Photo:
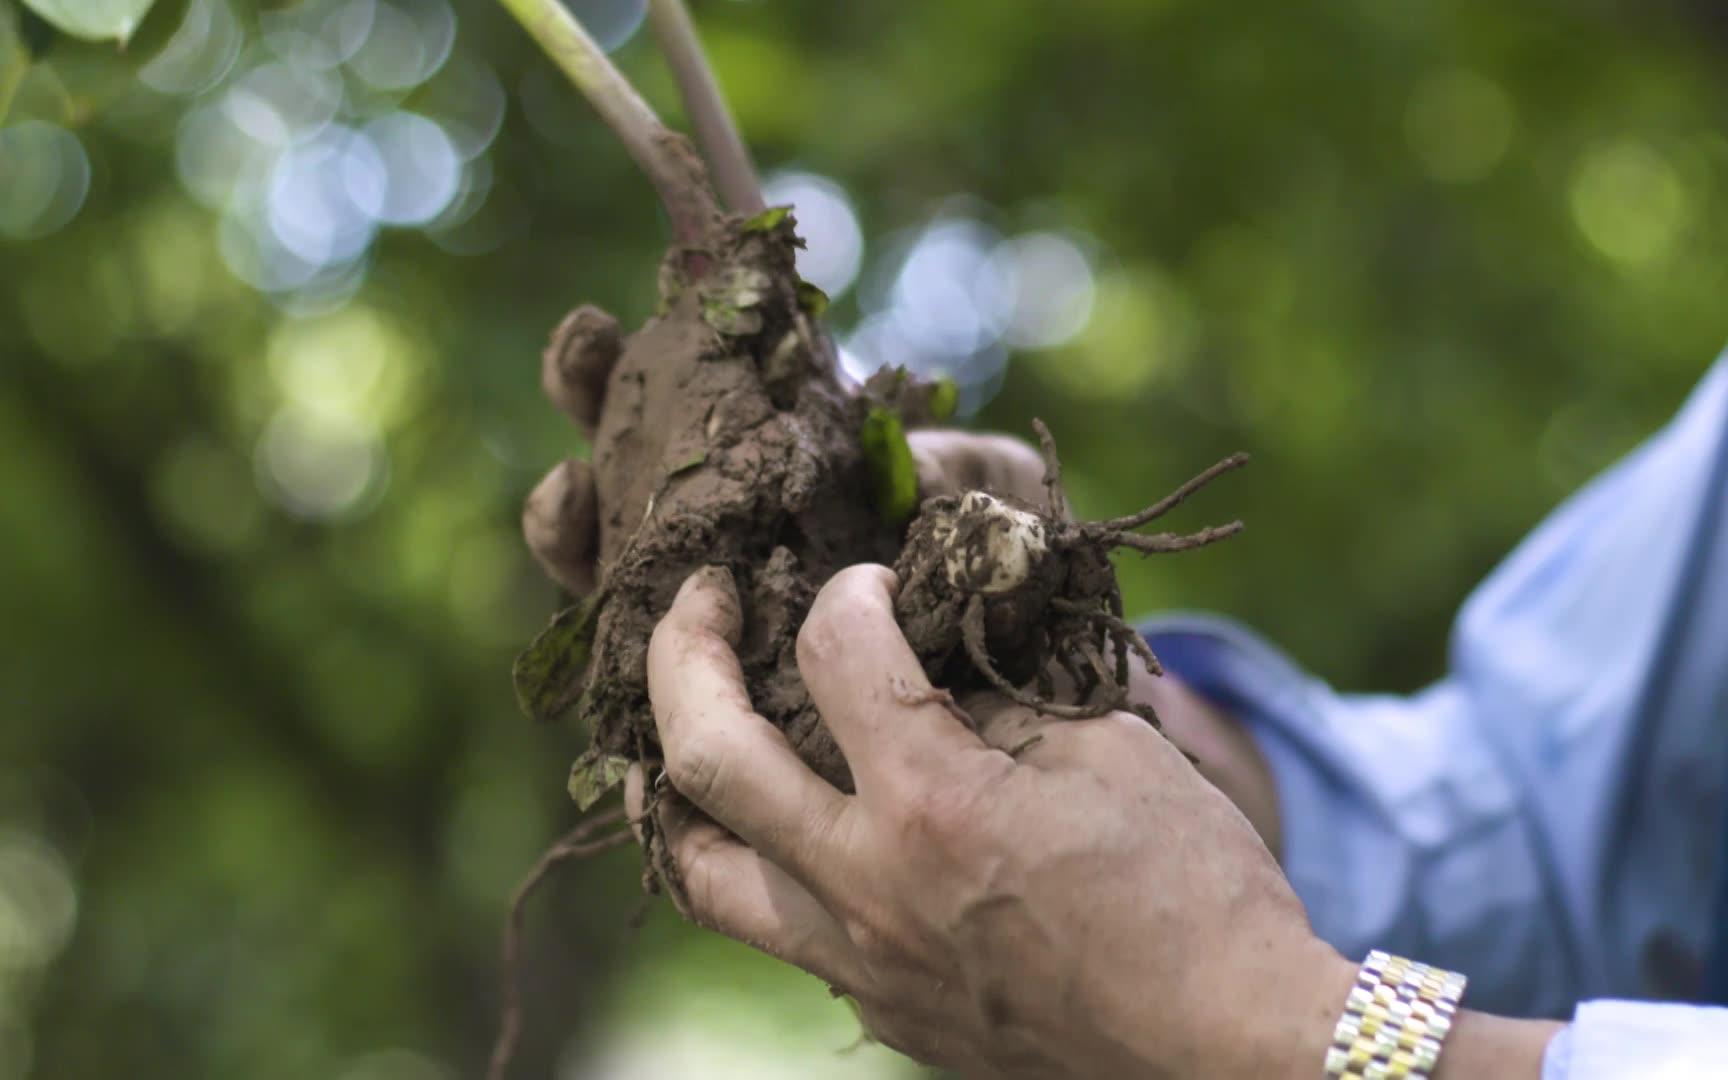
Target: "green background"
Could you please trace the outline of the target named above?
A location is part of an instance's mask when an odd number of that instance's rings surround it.
[[[192,199],[175,163],[183,118],[262,60],[257,11],[236,13],[247,43],[228,77],[191,98],[150,89],[136,75],[188,6],[160,10],[126,51],[54,37],[29,20],[0,41],[9,130],[34,122],[74,133],[89,163],[88,193],[63,227],[0,241],[0,1078],[476,1076],[492,1037],[504,898],[544,845],[574,817],[562,789],[579,733],[528,725],[511,703],[509,661],[557,603],[517,538],[519,502],[545,468],[582,444],[537,391],[538,348],[567,307],[592,300],[634,325],[650,311],[663,228],[650,193],[598,122],[507,19],[480,0],[459,0],[455,54],[490,69],[506,96],[479,252],[422,228],[382,232],[351,298],[309,315],[236,279],[221,254],[221,210]],[[1087,238],[1095,289],[1086,326],[1065,344],[1016,351],[977,425],[1023,434],[1036,414],[1057,432],[1078,509],[1094,518],[1133,509],[1235,448],[1256,458],[1183,512],[1182,525],[1243,516],[1247,534],[1203,555],[1121,564],[1131,609],[1217,609],[1261,629],[1326,679],[1353,689],[1410,691],[1442,671],[1450,615],[1471,586],[1562,496],[1664,422],[1728,337],[1728,76],[1720,27],[1698,6],[1582,0],[1237,0],[897,0],[820,4],[715,1],[695,5],[718,71],[764,169],[810,169],[844,186],[863,224],[867,280],[894,237],[962,207],[1006,236],[1051,229]],[[857,1025],[817,982],[679,925],[655,904],[639,932],[636,856],[625,850],[561,875],[531,911],[528,1029],[518,1076],[907,1076],[919,1071],[880,1047],[841,1056]],[[272,493],[263,460],[284,409],[364,423],[374,458],[365,493],[335,515],[307,515]],[[679,119],[668,76],[643,32],[616,57],[669,119]],[[0,137],[0,212],[34,165]],[[836,298],[830,321],[843,332],[861,318],[858,288]]]

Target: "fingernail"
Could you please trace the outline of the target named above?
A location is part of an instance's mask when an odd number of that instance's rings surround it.
[[[686,579],[679,592],[680,599],[698,590],[718,590],[729,596],[736,596],[736,587],[735,580],[730,570],[724,566],[708,565],[697,569]]]
[[[710,565],[701,568],[690,575],[680,589],[678,601],[682,602],[699,590],[709,592],[714,609],[708,619],[710,629],[735,646],[742,627],[742,615],[735,580],[730,570],[723,566]]]

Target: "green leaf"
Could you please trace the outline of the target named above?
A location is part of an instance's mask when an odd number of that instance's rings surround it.
[[[860,431],[860,441],[870,473],[874,499],[878,512],[886,521],[897,524],[909,519],[918,503],[916,467],[901,418],[896,412],[883,408],[871,408]]]
[[[66,34],[90,41],[114,40],[124,44],[142,21],[155,0],[23,0],[24,4],[45,20]]]
[[[724,268],[701,286],[701,313],[704,321],[720,333],[732,336],[744,336],[759,332],[765,323],[762,314],[758,309],[767,296],[772,283],[766,272],[751,267],[735,266]]]
[[[589,658],[603,595],[597,594],[558,613],[545,628],[516,659],[512,673],[518,704],[524,714],[534,721],[550,721],[561,715],[578,699],[582,680]]]
[[[766,232],[775,229],[789,217],[794,207],[789,205],[768,208],[744,221],[740,227],[741,233]]]
[[[619,755],[602,753],[598,747],[591,747],[573,763],[567,788],[579,812],[585,812],[622,781],[630,763],[629,759]]]
[[[800,280],[796,289],[797,302],[802,310],[813,318],[821,318],[828,308],[830,303],[829,297],[821,288],[807,281]]]
[[[677,476],[700,466],[705,463],[707,456],[705,450],[697,453],[690,458],[668,471],[668,478]]]
[[[930,391],[928,402],[928,408],[934,422],[945,422],[953,416],[958,406],[958,385],[952,378],[942,377],[936,381]]]

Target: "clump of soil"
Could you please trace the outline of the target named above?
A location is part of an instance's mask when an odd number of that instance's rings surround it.
[[[867,454],[861,432],[885,411],[915,422],[934,396],[903,376],[874,380],[861,392],[840,385],[834,352],[815,321],[823,299],[794,272],[795,222],[784,208],[746,219],[719,220],[707,245],[675,247],[661,269],[661,312],[622,346],[612,320],[588,308],[568,317],[553,345],[577,370],[610,370],[592,461],[599,505],[601,582],[596,596],[561,616],[518,665],[519,688],[529,711],[544,716],[574,708],[595,741],[572,773],[572,794],[586,805],[614,783],[629,761],[655,762],[659,755],[646,684],[646,649],[652,630],[689,574],[701,566],[725,566],[738,586],[745,628],[739,654],[752,701],[815,771],[845,791],[852,789],[848,768],[801,683],[795,660],[795,636],[819,586],[840,568],[865,561],[893,564],[902,582],[896,615],[936,686],[955,692],[987,686],[1053,715],[1082,718],[1126,707],[1156,722],[1149,708],[1126,698],[1131,652],[1158,671],[1157,658],[1126,622],[1108,553],[1119,546],[1148,553],[1187,550],[1234,534],[1240,522],[1186,536],[1132,533],[1245,457],[1227,459],[1140,514],[1098,523],[1067,521],[1054,441],[1035,421],[1046,459],[1048,499],[1040,508],[984,491],[926,500],[910,524],[894,522],[885,505],[883,462],[910,458]]]
[[[600,754],[653,759],[657,743],[647,697],[645,655],[650,633],[688,574],[707,564],[731,570],[746,616],[739,654],[753,701],[818,772],[837,784],[848,784],[845,762],[814,711],[793,661],[796,633],[820,583],[844,566],[863,561],[891,562],[899,550],[901,530],[876,512],[859,435],[869,405],[840,387],[834,355],[807,309],[813,295],[795,275],[793,222],[783,213],[723,227],[699,279],[683,268],[682,253],[673,253],[662,275],[662,313],[630,339],[611,374],[592,458],[598,502],[605,512],[599,534],[602,597],[579,712]]]

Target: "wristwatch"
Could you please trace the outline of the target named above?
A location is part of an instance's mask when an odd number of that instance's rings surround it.
[[[1327,1052],[1324,1076],[1330,1080],[1430,1080],[1446,1037],[1452,1026],[1468,980],[1465,976],[1376,950],[1362,963]]]

